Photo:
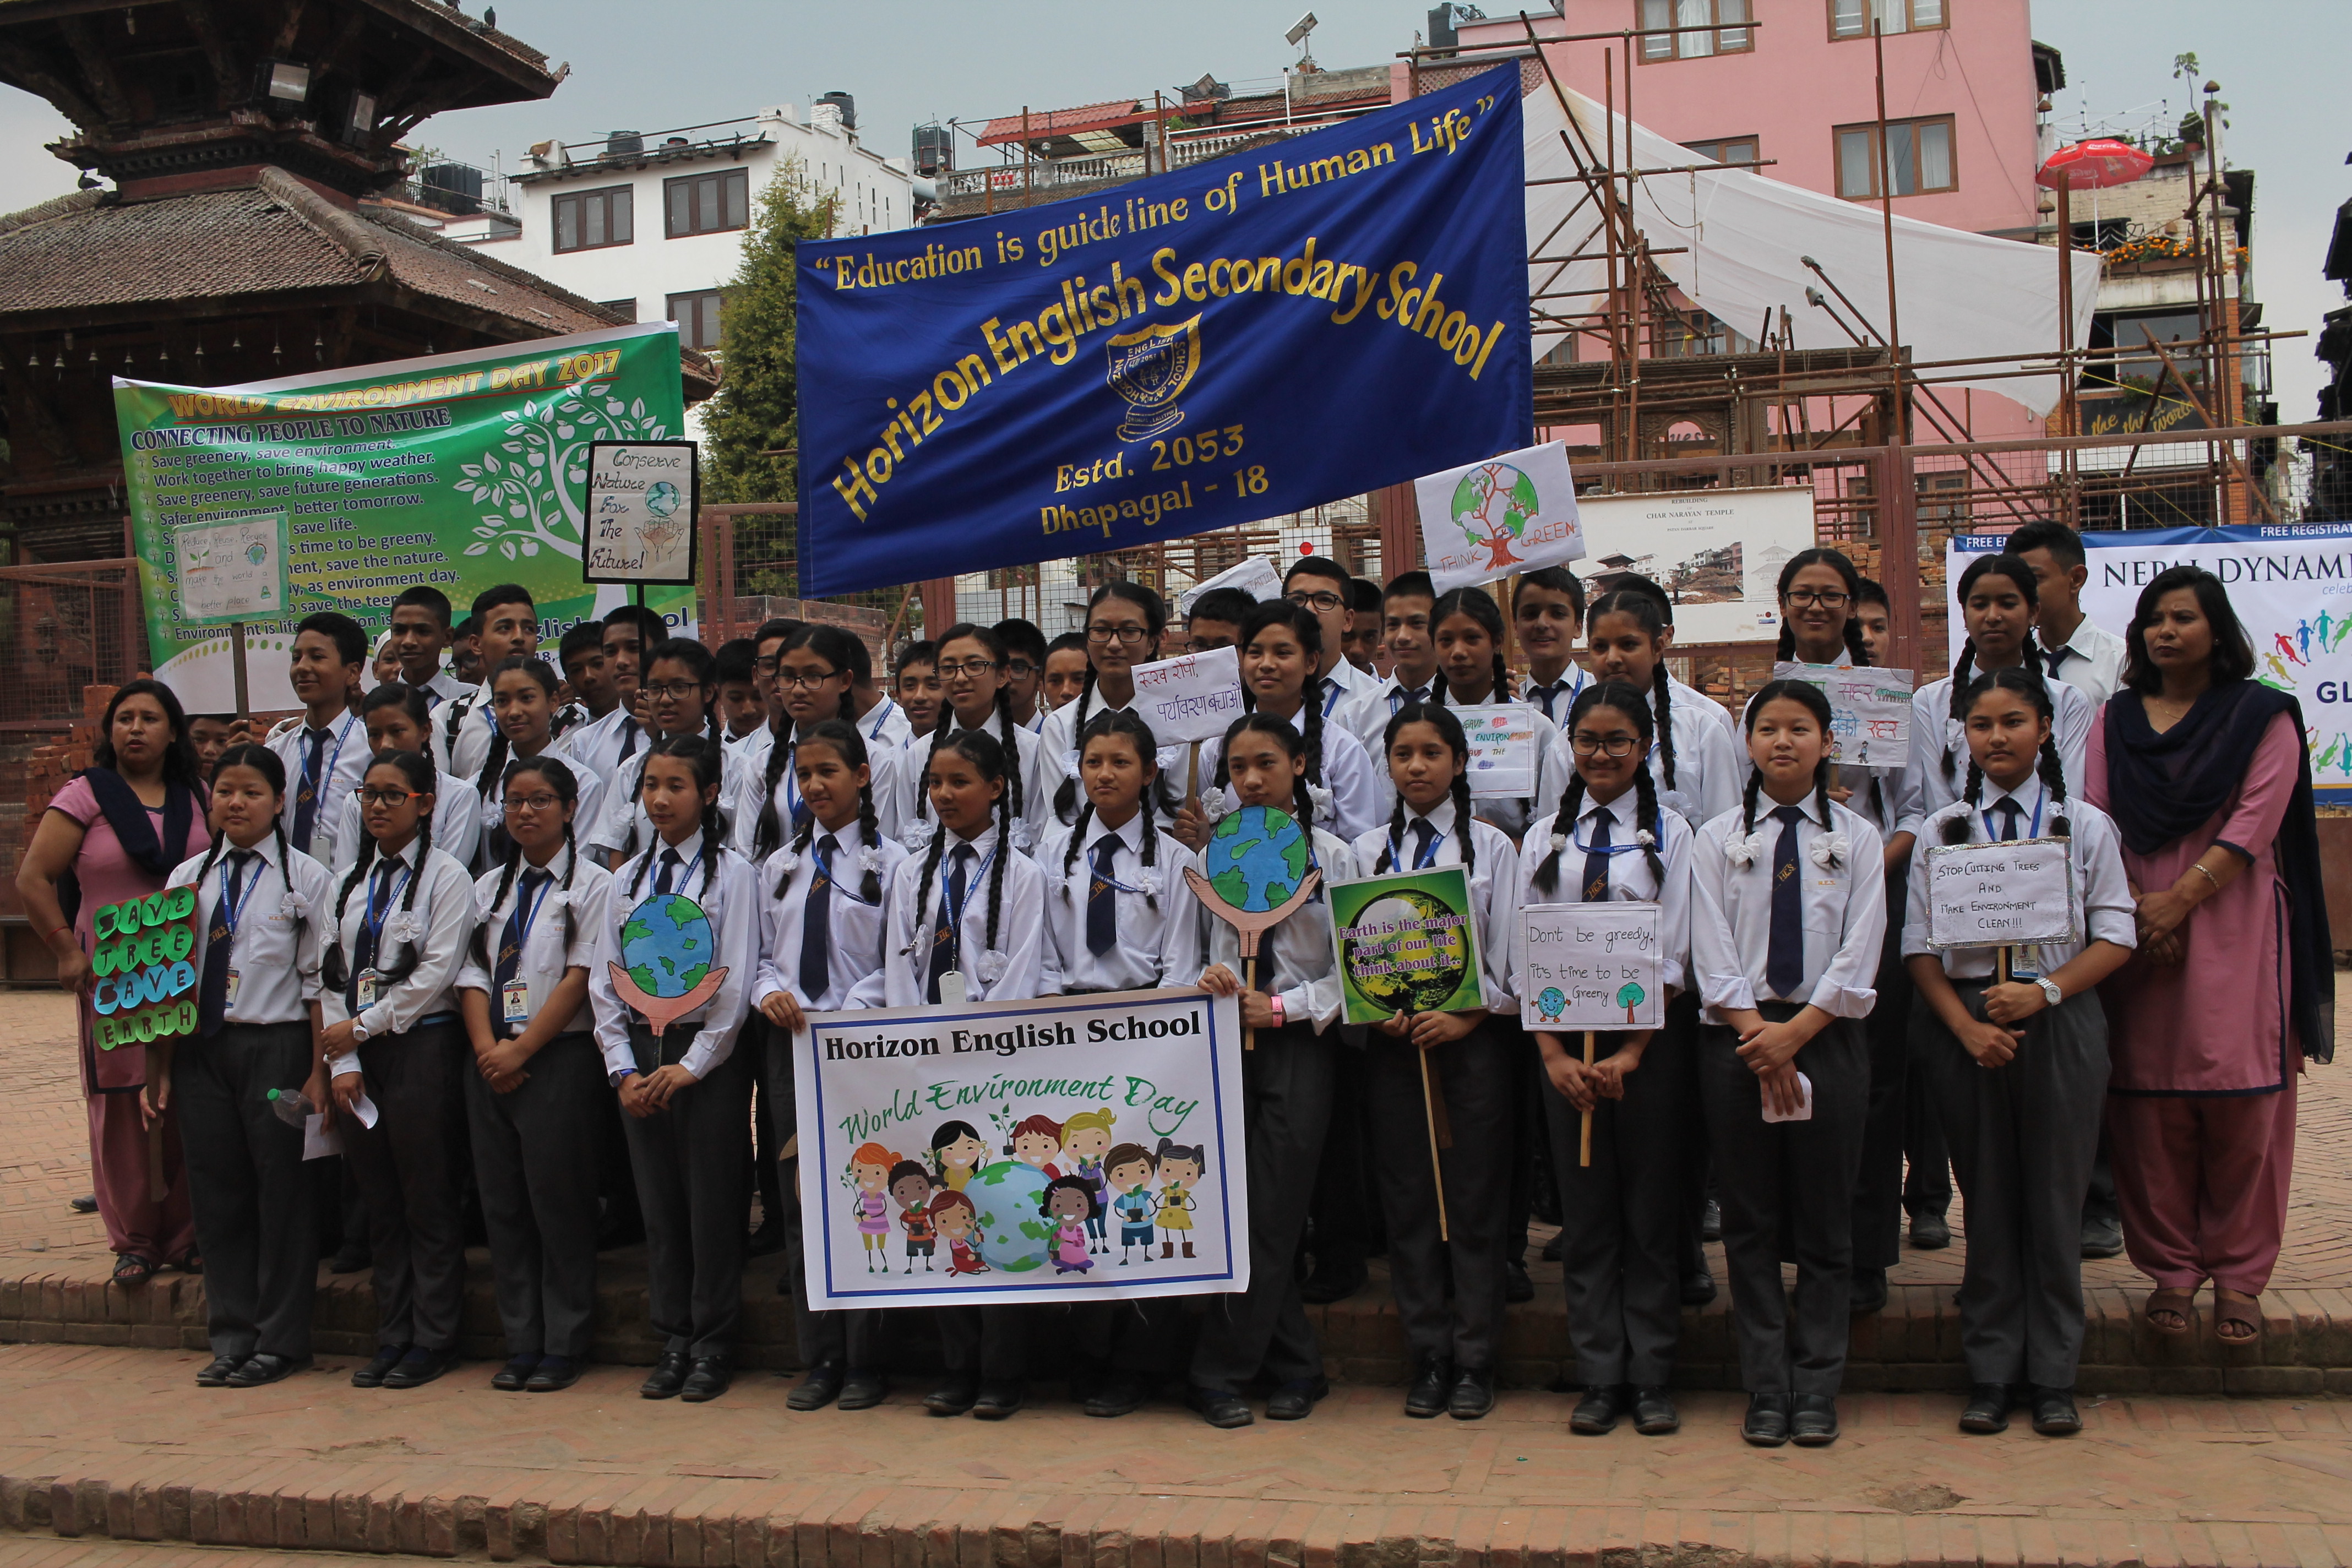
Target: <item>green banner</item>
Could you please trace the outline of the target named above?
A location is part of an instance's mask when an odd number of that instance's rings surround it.
[[[1336,962],[1343,988],[1343,1023],[1376,1024],[1402,1013],[1470,1011],[1485,1006],[1476,923],[1466,870],[1457,865],[1328,884]]]
[[[625,589],[583,581],[581,521],[590,442],[677,437],[685,430],[677,326],[663,321],[229,387],[196,388],[121,380],[113,383],[152,662],[191,711],[228,711],[233,705],[233,658],[225,630],[183,618],[174,531],[185,525],[284,514],[289,601],[280,617],[247,623],[251,706],[261,711],[299,707],[288,682],[286,649],[299,619],[317,610],[341,610],[378,631],[401,591],[423,583],[446,592],[462,620],[475,594],[499,582],[519,582],[533,594],[544,644],[571,626],[624,602]],[[692,623],[692,588],[648,589],[646,602],[682,629]]]

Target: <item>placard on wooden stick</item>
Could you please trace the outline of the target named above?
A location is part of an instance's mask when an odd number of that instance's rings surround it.
[[[1664,1005],[1658,906],[1651,902],[1607,901],[1530,906],[1523,909],[1528,978],[1522,1001],[1522,1026],[1553,1032],[1643,1029],[1663,1027]]]
[[[590,443],[583,514],[583,573],[585,582],[635,584],[694,584],[698,542],[698,444],[688,439]]]
[[[1927,847],[1930,941],[1936,948],[1993,947],[2075,941],[2077,931],[2069,839],[2042,837]]]

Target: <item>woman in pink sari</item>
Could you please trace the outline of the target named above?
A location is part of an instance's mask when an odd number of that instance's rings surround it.
[[[2332,1058],[2334,974],[2302,713],[2294,698],[2252,679],[2253,650],[2219,579],[2198,567],[2166,570],[2143,591],[2127,633],[2124,683],[2090,737],[2086,795],[2116,820],[2137,905],[2139,945],[2131,962],[2101,988],[2110,1022],[2109,1131],[2128,1256],[2157,1284],[2146,1309],[2153,1331],[2177,1338],[2191,1331],[2198,1287],[2213,1281],[2217,1335],[2226,1343],[2251,1342],[2261,1331],[2258,1302],[2280,1252],[2293,1160],[2297,1080],[2306,1063]]]

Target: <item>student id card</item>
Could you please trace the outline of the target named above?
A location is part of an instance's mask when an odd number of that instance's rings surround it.
[[[501,989],[502,1019],[512,1026],[527,1024],[531,1015],[531,1000],[530,984],[527,980],[518,977],[505,982]]]
[[[362,1011],[374,1005],[379,999],[380,983],[378,972],[372,966],[360,972],[354,982],[355,1008]]]

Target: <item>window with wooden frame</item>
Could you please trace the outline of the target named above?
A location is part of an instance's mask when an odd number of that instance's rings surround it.
[[[626,299],[599,302],[602,308],[614,313],[629,323],[637,320],[638,301],[634,296]]]
[[[1957,189],[1953,117],[1944,116],[1886,123],[1886,164],[1891,175],[1892,194],[1897,197]],[[1852,200],[1876,199],[1880,195],[1876,124],[1837,127],[1833,132],[1839,195]]]
[[[1874,21],[1889,36],[1908,32],[1948,28],[1949,0],[1829,0],[1831,37],[1834,40],[1872,37]]]
[[[748,170],[735,168],[665,180],[666,235],[671,238],[741,229],[748,226]]]
[[[633,207],[631,188],[625,185],[557,195],[551,198],[554,251],[559,253],[633,244]]]
[[[1759,140],[1756,135],[1708,141],[1699,141],[1684,143],[1686,149],[1696,155],[1727,164],[1755,164],[1760,161]]]
[[[1752,51],[1754,35],[1746,27],[1728,25],[1751,21],[1751,0],[1638,0],[1637,22],[1645,34],[1641,42],[1641,58],[1644,64],[1706,57],[1713,55]],[[1665,33],[1658,29],[1692,28],[1707,30]]]
[[[710,289],[667,296],[667,318],[678,323],[682,346],[699,350],[715,350],[719,347],[723,295],[721,290]]]

